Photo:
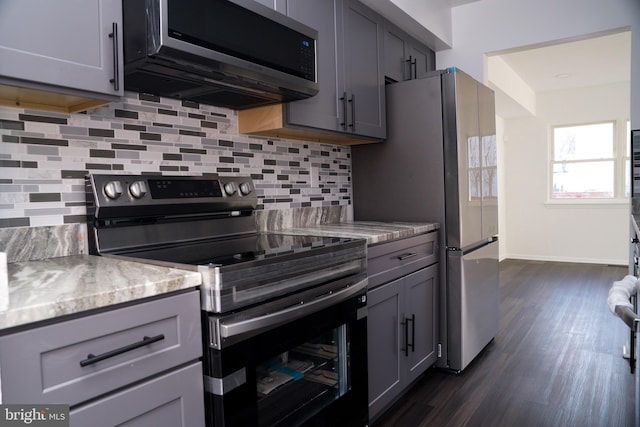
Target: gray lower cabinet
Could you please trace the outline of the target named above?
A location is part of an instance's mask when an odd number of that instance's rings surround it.
[[[69,102],[68,109],[77,111],[83,109],[85,104],[91,104],[91,100],[82,98],[76,99],[75,95],[84,96],[102,100],[114,100],[123,95],[122,74],[122,9],[120,0],[57,0],[53,2],[34,0],[3,0],[0,9],[0,84],[5,86],[0,86],[0,103],[18,102],[23,107]],[[48,91],[48,95],[36,96],[30,91],[18,93],[11,87]],[[63,95],[53,100],[50,92],[73,96],[65,101]],[[14,95],[18,96],[15,100],[9,99]]]
[[[437,294],[438,290],[437,231],[379,247],[373,247],[373,256],[368,262],[373,284],[368,293],[368,330],[369,414],[370,420],[374,420],[398,398],[408,387],[415,380],[437,361]],[[395,278],[382,284],[378,283],[388,269],[394,273]]]
[[[343,12],[344,41],[342,62],[344,66],[345,90],[343,94],[347,115],[343,118],[346,122],[342,129],[355,134],[382,139],[386,139],[386,118],[383,61],[383,21],[380,16],[357,1],[351,0],[345,0]]]
[[[0,371],[3,403],[51,403],[68,404],[71,408],[71,425],[98,425],[97,422],[85,423],[81,421],[100,413],[105,425],[116,425],[143,415],[151,417],[160,416],[166,422],[134,425],[175,426],[204,426],[204,407],[202,369],[199,359],[202,355],[199,292],[195,290],[10,334],[0,337]],[[177,423],[172,420],[183,420]]]
[[[129,427],[181,427],[204,426],[203,409],[203,394],[199,387],[203,380],[201,363],[197,362],[112,394],[82,406],[74,408],[70,413],[70,427],[107,427],[125,425]]]

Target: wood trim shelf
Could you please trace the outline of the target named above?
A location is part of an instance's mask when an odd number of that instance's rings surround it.
[[[297,127],[286,123],[285,117],[284,104],[275,104],[238,111],[238,119],[239,133],[278,138],[294,139],[319,143],[343,145],[351,145],[375,143],[380,141],[359,136],[308,127]]]
[[[115,99],[97,99],[80,96],[64,94],[43,90],[4,85],[0,85],[0,105],[18,108],[25,108],[56,112],[70,114],[101,106],[113,101]]]

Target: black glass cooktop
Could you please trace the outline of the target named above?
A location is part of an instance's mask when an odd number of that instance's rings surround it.
[[[142,259],[192,265],[212,265],[222,266],[286,257],[297,258],[312,255],[314,251],[329,251],[360,239],[337,237],[293,235],[270,233],[260,233],[247,236],[235,237],[227,239],[205,240],[191,242],[175,243],[171,245],[118,253],[121,255]]]

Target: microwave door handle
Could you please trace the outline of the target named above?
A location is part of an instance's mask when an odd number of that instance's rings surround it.
[[[220,324],[220,334],[222,338],[228,338],[252,331],[274,327],[290,322],[321,310],[341,302],[356,294],[367,287],[368,282],[366,278],[347,288],[322,296],[304,304],[300,304],[278,311],[249,319],[231,323],[224,323]]]

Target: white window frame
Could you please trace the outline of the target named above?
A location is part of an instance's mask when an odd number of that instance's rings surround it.
[[[628,204],[630,199],[630,195],[625,195],[626,165],[630,160],[630,148],[628,143],[630,130],[629,119],[615,119],[609,120],[575,123],[567,123],[550,125],[548,135],[548,174],[547,197],[546,205],[575,205],[598,204],[610,205],[615,204]],[[613,156],[611,159],[614,163],[614,197],[610,198],[591,198],[587,197],[571,198],[553,198],[553,173],[555,161],[554,144],[554,128],[578,126],[585,126],[605,123],[613,123]],[[592,159],[595,160],[606,160],[604,159]]]

